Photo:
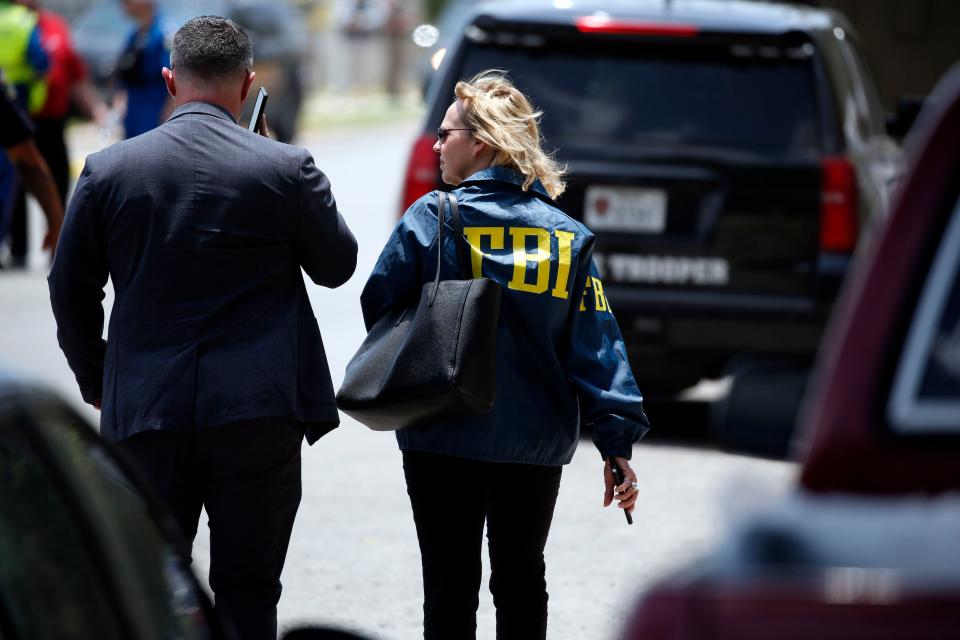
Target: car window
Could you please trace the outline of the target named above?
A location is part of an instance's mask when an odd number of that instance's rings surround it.
[[[543,112],[542,129],[550,146],[629,146],[643,150],[696,146],[731,149],[781,157],[805,157],[821,149],[811,56],[812,45],[790,49],[744,46],[710,47],[594,47],[505,47],[477,42],[468,47],[460,76],[466,79],[484,68],[506,69],[520,89],[529,94]]]
[[[26,415],[17,409],[0,410],[0,560],[0,600],[9,624],[16,632],[16,637],[44,639],[63,638],[69,629],[71,637],[122,638],[112,602],[92,550],[68,503],[51,475],[49,465],[26,435],[29,426]]]
[[[96,524],[98,535],[109,551],[110,568],[127,599],[138,625],[161,631],[161,637],[188,639],[207,638],[209,630],[197,585],[185,564],[161,533],[147,503],[114,458],[76,414],[57,404],[37,403],[30,406],[31,416],[42,426],[57,459],[69,476],[78,496]]]
[[[896,371],[888,412],[889,420],[895,431],[902,433],[943,433],[960,434],[960,200],[955,206],[945,234],[936,253],[909,330],[902,356]]]

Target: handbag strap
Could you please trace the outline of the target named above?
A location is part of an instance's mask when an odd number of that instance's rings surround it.
[[[444,229],[444,222],[445,198],[443,192],[438,191],[438,230],[437,251],[438,251],[436,271],[432,291],[427,305],[431,307],[434,303],[438,292],[441,272],[443,251]]]
[[[464,235],[462,222],[456,197],[452,192],[445,195],[450,207],[452,221],[455,232],[455,245],[459,269],[459,275],[461,279],[472,279],[472,267],[470,261],[470,253],[464,245]]]
[[[428,305],[433,305],[438,293],[442,263],[444,234],[445,203],[449,203],[452,221],[455,232],[454,240],[458,263],[459,275],[461,279],[470,278],[471,269],[468,255],[463,247],[463,236],[462,223],[455,194],[438,191],[438,239],[437,243],[438,249],[437,267],[434,280],[434,284]]]

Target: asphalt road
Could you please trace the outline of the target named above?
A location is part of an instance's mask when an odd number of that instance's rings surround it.
[[[615,509],[602,509],[602,463],[590,441],[583,440],[572,464],[565,469],[554,523],[546,551],[550,610],[549,637],[556,640],[614,639],[639,592],[667,571],[693,561],[715,542],[733,517],[780,494],[789,484],[794,471],[790,464],[737,456],[713,450],[662,444],[646,444],[635,447],[633,465],[640,478],[641,498],[632,528]],[[304,493],[283,576],[284,593],[278,610],[282,627],[319,622],[354,629],[384,640],[410,640],[420,637],[421,597],[419,554],[396,445],[391,434],[374,433],[345,417],[340,428],[303,451]],[[402,168],[417,123],[407,122],[305,135],[302,141],[331,180],[339,206],[359,239],[360,255],[356,276],[342,288],[332,291],[307,285],[321,327],[336,385],[363,335],[358,298],[364,282],[395,220]],[[57,347],[44,278],[44,259],[35,253],[29,272],[14,274],[0,273],[0,361],[52,386],[78,407],[80,401],[71,373]],[[478,619],[478,638],[494,638],[494,614],[489,593],[483,588]],[[207,532],[203,526],[195,544],[195,565],[202,574],[207,566]],[[95,149],[95,137],[82,131],[74,134],[78,149]],[[688,425],[653,424],[661,433]],[[85,406],[80,409],[95,422],[97,413]]]

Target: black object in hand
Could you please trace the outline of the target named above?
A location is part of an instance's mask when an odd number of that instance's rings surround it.
[[[609,462],[610,466],[615,482],[615,488],[623,483],[624,479],[622,471],[617,464],[614,458],[610,457]],[[625,508],[623,511],[628,525],[633,525],[632,515]]]
[[[261,118],[265,110],[268,95],[264,87],[260,86],[254,108],[248,126],[248,130],[255,133],[260,133]]]

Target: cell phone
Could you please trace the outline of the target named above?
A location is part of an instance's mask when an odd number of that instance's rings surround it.
[[[256,100],[248,126],[248,130],[255,133],[260,133],[260,123],[261,117],[264,112],[268,98],[268,94],[264,87],[260,86]]]
[[[622,485],[624,479],[622,471],[616,463],[614,459],[610,457],[609,462],[616,486]],[[623,510],[628,525],[632,525],[633,523],[632,517],[628,510]]]

